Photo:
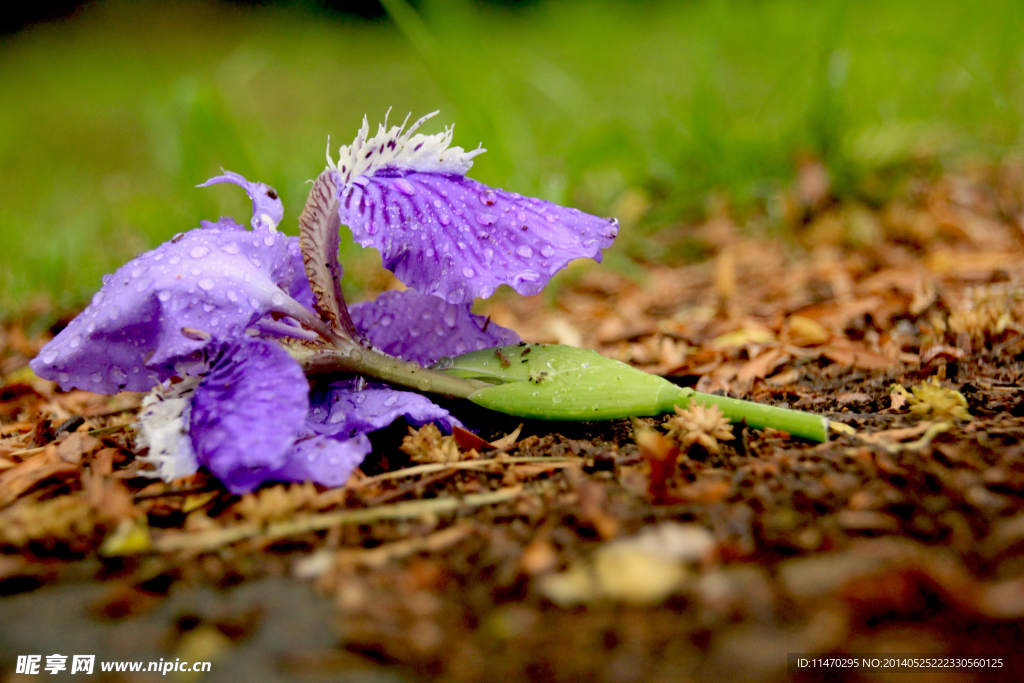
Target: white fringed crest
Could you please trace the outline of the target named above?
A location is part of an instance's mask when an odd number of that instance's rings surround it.
[[[149,448],[149,454],[136,458],[142,462],[153,466],[153,470],[140,470],[137,474],[169,481],[196,473],[199,467],[188,430],[192,395],[200,381],[200,377],[188,377],[174,385],[166,382],[158,386],[144,398],[139,416],[140,426],[136,446]]]
[[[337,162],[332,161],[328,140],[327,160],[328,167],[339,171],[342,183],[347,184],[356,177],[372,175],[375,171],[389,166],[423,172],[465,175],[472,166],[472,158],[486,151],[481,147],[468,152],[459,146],[450,147],[453,135],[453,126],[447,127],[445,131],[434,135],[414,134],[419,126],[440,112],[435,111],[422,117],[405,131],[408,115],[402,125],[386,129],[387,119],[379,126],[377,136],[368,139],[369,125],[365,115],[361,128],[352,145],[340,147]]]

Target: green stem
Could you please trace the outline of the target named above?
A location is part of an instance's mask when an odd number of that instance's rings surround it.
[[[308,376],[321,376],[343,373],[354,373],[372,379],[425,392],[440,394],[460,398],[467,398],[486,384],[478,380],[462,378],[427,368],[410,361],[403,361],[386,354],[363,347],[349,340],[338,340],[333,347],[318,346],[314,347],[302,344],[288,344],[285,348],[300,364]]]
[[[664,401],[661,405],[662,412],[672,412],[675,405],[683,407],[692,401],[705,406],[717,406],[730,422],[744,422],[755,429],[772,428],[799,437],[821,442],[828,441],[828,420],[820,415],[711,394],[700,393],[688,388],[679,388],[676,396]]]

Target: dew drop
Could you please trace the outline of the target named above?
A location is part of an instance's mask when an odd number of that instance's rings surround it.
[[[169,257],[168,262],[171,265],[175,265],[180,262],[180,256],[176,255],[172,255],[174,256]]]
[[[411,196],[416,193],[416,189],[409,181],[404,178],[398,178],[393,184],[404,194]]]
[[[491,190],[488,189],[480,193],[478,197],[481,203],[487,206],[493,206],[496,201],[495,193]]]
[[[397,401],[397,397],[393,396],[389,396],[384,402],[384,405],[389,407],[394,405]]]
[[[464,353],[467,349],[465,342],[461,341],[456,342],[454,346],[454,351],[455,349],[456,354],[460,354]]]
[[[102,375],[98,372],[91,374],[90,377],[91,381],[95,383],[100,383],[103,379]]]
[[[128,376],[126,372],[119,367],[115,366],[110,369],[110,379],[117,385],[121,385],[127,382]]]
[[[355,362],[359,362],[362,360],[363,356],[362,352],[357,349],[353,349],[350,354],[350,358]]]
[[[545,215],[546,220],[550,223],[554,223],[557,221],[557,217],[553,214],[549,213]]]
[[[240,253],[240,248],[237,242],[230,242],[221,246],[221,250],[228,254],[233,255]]]
[[[263,241],[266,246],[273,246],[275,242],[275,235],[269,234],[264,237]]]
[[[446,214],[440,214],[438,219],[442,226],[448,226],[451,222],[451,218]]]
[[[393,322],[393,316],[389,314],[382,317],[379,322],[380,326],[385,327],[389,327]]]
[[[102,291],[98,291],[92,298],[92,305],[99,305],[103,300],[105,295]]]
[[[334,424],[341,422],[345,417],[345,413],[339,412],[332,415],[329,420],[329,423]]]
[[[214,289],[215,285],[212,279],[207,278],[199,280],[197,284],[199,288],[208,291]]]
[[[57,359],[59,355],[59,351],[55,349],[50,349],[44,353],[42,357],[44,362],[47,364],[52,364]]]
[[[70,339],[69,344],[70,348],[77,348],[81,345],[82,339],[80,335],[75,335]],[[51,360],[46,362],[52,362]]]
[[[131,272],[131,277],[136,278],[140,277],[147,269],[145,265],[139,265],[134,268]]]
[[[229,301],[233,302],[233,303],[238,301],[238,296],[235,291],[231,290],[229,290],[226,295]]]
[[[63,384],[69,381],[70,377],[67,373],[63,372],[59,373],[58,378],[59,382]]]
[[[202,258],[209,254],[209,248],[205,246],[201,245],[194,247],[190,250],[189,255],[193,258],[197,259]]]
[[[541,248],[540,252],[544,257],[549,258],[554,255],[555,251],[550,245],[546,245]]]
[[[485,213],[476,213],[476,219],[479,224],[484,226],[488,226],[492,225],[497,221],[497,217],[493,215]]]
[[[518,211],[516,215],[518,220],[521,222],[525,222],[527,217],[526,216],[525,212],[521,211]]]
[[[462,271],[464,276],[468,278],[471,278],[475,276],[475,272],[472,268],[468,267],[464,267]]]
[[[531,258],[533,255],[533,251],[531,247],[524,245],[520,245],[522,246],[517,247],[515,251],[520,256],[527,259]]]
[[[462,303],[465,296],[465,291],[462,287],[451,290],[446,297],[446,300],[450,303],[456,304],[458,303]]]
[[[451,328],[455,328],[456,324],[456,320],[457,312],[454,307],[446,307],[443,317],[444,322]]]

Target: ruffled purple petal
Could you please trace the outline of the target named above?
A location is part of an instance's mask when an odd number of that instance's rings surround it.
[[[372,448],[370,441],[364,434],[351,439],[342,439],[318,435],[296,441],[284,464],[275,474],[274,479],[286,481],[312,481],[327,487],[337,487],[345,484],[352,473],[363,461]]]
[[[384,292],[371,302],[364,302],[350,307],[352,318],[358,330],[364,334],[374,347],[388,354],[425,365],[431,365],[443,356],[452,356],[489,347],[518,343],[520,339],[516,333],[471,313],[468,304],[451,304],[438,297],[419,293],[414,290]]]
[[[101,393],[148,390],[175,373],[175,364],[212,344],[237,340],[254,321],[271,311],[292,315],[303,314],[307,311],[285,293],[294,281],[294,259],[287,236],[277,233],[248,231],[225,217],[216,223],[203,222],[203,227],[180,235],[149,252],[144,253],[104,279],[104,285],[86,309],[40,352],[30,365],[39,376],[58,381],[64,389],[75,387]]]
[[[318,434],[347,438],[353,438],[388,426],[400,417],[404,417],[409,424],[416,426],[436,421],[443,429],[450,431],[453,425],[462,425],[450,413],[420,394],[396,390],[380,384],[365,384],[360,380],[349,380],[333,384],[324,391],[315,392],[310,398],[310,415],[307,421],[307,428]]]
[[[274,231],[283,218],[283,205],[276,191],[271,187],[261,182],[255,182],[249,181],[241,175],[230,171],[225,171],[223,175],[211,178],[196,187],[206,187],[220,183],[230,183],[243,187],[252,201],[252,213],[251,224],[254,230],[261,230]]]
[[[349,184],[337,183],[342,189],[339,217],[363,247],[376,247],[382,254],[383,264],[405,284],[425,294],[435,294],[452,303],[468,303],[476,296],[489,297],[498,285],[507,284],[523,295],[538,294],[553,274],[577,257],[601,258],[601,250],[610,246],[618,230],[617,220],[600,218],[544,201],[488,187],[464,176],[385,167],[368,176],[355,177]]]
[[[245,340],[225,348],[195,390],[191,404],[190,433],[197,458],[234,493],[246,492],[269,480],[280,478],[279,473],[305,420],[309,406],[309,387],[301,366],[278,345],[260,340]]]

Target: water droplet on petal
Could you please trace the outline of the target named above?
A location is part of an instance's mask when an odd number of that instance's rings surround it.
[[[442,226],[448,226],[451,222],[451,218],[446,214],[440,214],[438,219]]]
[[[393,316],[389,314],[384,316],[380,319],[379,324],[383,327],[388,327],[392,324],[393,320]]]
[[[226,295],[229,301],[233,302],[233,303],[238,301],[238,296],[235,291],[231,290],[229,290]]]
[[[273,246],[275,242],[275,235],[269,234],[264,237],[263,241],[266,246]]]
[[[445,308],[446,309],[443,315],[443,320],[449,327],[454,328],[456,325],[457,312],[456,308],[450,306]]]
[[[139,265],[132,269],[131,273],[131,277],[136,278],[141,276],[146,270],[146,266],[142,265]]]
[[[520,245],[522,246],[517,247],[515,251],[520,256],[527,259],[531,258],[533,255],[533,251],[531,247],[524,245]]]
[[[481,203],[487,206],[491,206],[495,204],[496,200],[495,194],[492,190],[488,189],[479,193],[479,199]]]
[[[397,401],[397,397],[394,396],[390,396],[384,401],[384,405],[389,406],[393,406]]]
[[[190,250],[189,255],[193,258],[199,259],[204,257],[209,254],[209,248],[205,246],[201,245],[194,247]]]
[[[58,379],[62,384],[69,381],[70,377],[67,373],[63,372],[62,372],[58,374]]]
[[[468,278],[471,278],[475,276],[475,272],[472,268],[468,267],[464,267],[462,271],[464,276]]]
[[[410,196],[416,194],[416,189],[409,181],[404,178],[399,178],[393,183],[402,193]]]
[[[59,351],[55,349],[50,349],[45,352],[42,356],[43,361],[47,364],[52,364],[57,359],[59,355]]]
[[[446,297],[448,302],[453,304],[462,303],[464,299],[465,295],[465,291],[462,287],[451,290]]]
[[[208,291],[214,289],[215,285],[214,281],[208,278],[200,279],[197,284],[199,288]]]
[[[554,223],[557,221],[557,217],[553,214],[550,213],[545,215],[546,221],[550,223]]]
[[[102,375],[98,372],[91,374],[90,377],[91,381],[95,383],[100,383],[103,379]]]
[[[105,295],[102,291],[98,291],[92,298],[92,304],[99,305],[103,300]]]
[[[121,385],[126,383],[128,376],[126,372],[119,367],[115,366],[110,369],[110,377],[113,382],[117,385]]]
[[[554,255],[555,251],[550,245],[545,245],[540,251],[543,257],[549,258]]]
[[[70,339],[69,344],[70,348],[77,348],[81,345],[82,339],[80,335],[75,335]],[[52,362],[51,360],[46,362]]]
[[[455,343],[454,348],[456,354],[462,354],[467,350],[467,346],[464,342],[460,340]]]
[[[488,226],[492,225],[497,221],[497,217],[493,215],[485,213],[476,213],[476,219],[478,223],[484,226]]]
[[[237,242],[230,242],[221,246],[221,250],[228,254],[234,255],[240,253],[240,248]]]

